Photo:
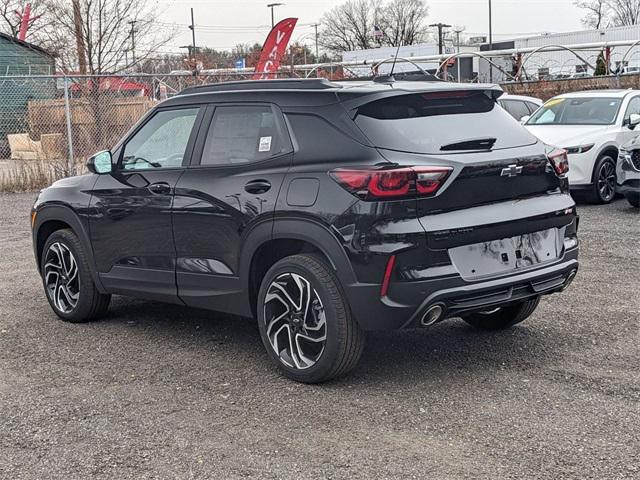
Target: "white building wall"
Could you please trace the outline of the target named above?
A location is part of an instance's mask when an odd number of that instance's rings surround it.
[[[531,48],[554,45],[560,45],[564,46],[598,42],[631,41],[640,40],[640,25],[635,26],[611,28],[598,30],[589,30],[545,35],[515,39],[515,49]],[[524,67],[528,74],[538,76],[538,70],[542,68],[548,68],[550,74],[555,75],[561,74],[568,75],[576,73],[577,69],[583,62],[570,52],[563,51],[555,52],[540,52],[532,55]],[[640,66],[640,46],[635,46],[627,56],[625,63],[631,66]],[[630,47],[617,47],[612,50],[611,61],[611,67],[615,68]],[[595,66],[600,49],[578,52],[588,63]],[[480,80],[488,81],[489,64],[481,60],[479,74]],[[512,69],[510,59],[494,59],[494,61],[508,70]],[[494,69],[494,81],[502,81],[504,76]]]
[[[381,47],[381,48],[343,52],[342,57],[344,62],[366,61],[374,65],[374,60],[378,60],[388,58],[393,58],[396,54],[397,47]],[[434,55],[438,55],[438,46],[434,44],[430,44],[424,43],[400,47],[398,57],[409,59],[413,57]],[[395,72],[415,71],[416,67],[410,63],[406,62],[396,63]],[[359,76],[366,76],[370,74],[371,70],[370,66],[362,67],[348,67]],[[425,70],[438,68],[438,62],[415,62]],[[378,70],[378,74],[388,74],[391,70],[392,62],[381,64]],[[447,53],[452,53],[451,47],[447,47]]]

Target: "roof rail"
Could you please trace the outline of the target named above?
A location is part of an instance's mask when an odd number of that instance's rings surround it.
[[[333,83],[323,78],[314,78],[312,79],[285,79],[263,80],[253,80],[235,81],[207,84],[188,87],[182,90],[178,95],[188,94],[214,92],[240,90],[272,90],[276,89],[289,90],[297,89],[312,90],[321,90],[337,88],[342,88],[339,84]]]

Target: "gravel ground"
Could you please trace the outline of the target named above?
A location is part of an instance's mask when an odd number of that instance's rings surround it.
[[[455,319],[426,330],[371,334],[359,367],[348,378],[320,386],[297,385],[279,376],[269,364],[252,321],[150,302],[115,298],[107,319],[83,325],[64,324],[50,312],[32,258],[28,214],[33,195],[0,195],[0,286],[0,477],[9,479],[284,478],[594,478],[640,478],[640,240],[640,216],[622,200],[605,207],[581,206],[582,261],[580,274],[566,293],[545,298],[534,316],[523,324],[503,333],[478,333]]]

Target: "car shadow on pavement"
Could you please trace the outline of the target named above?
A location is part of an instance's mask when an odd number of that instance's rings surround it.
[[[527,366],[543,367],[550,362],[557,363],[562,353],[554,349],[554,345],[566,345],[571,339],[558,340],[556,329],[552,332],[537,327],[535,315],[529,322],[501,332],[481,332],[467,325],[460,319],[450,319],[429,328],[384,332],[368,332],[366,346],[358,367],[347,377],[328,383],[337,388],[345,382],[385,382],[421,384],[432,384],[435,379],[445,379],[465,373],[498,371],[502,369]],[[155,342],[159,351],[170,350],[177,345],[187,346],[184,355],[210,356],[210,361],[217,369],[236,368],[271,375],[276,371],[269,364],[254,320],[174,305],[120,298],[116,298],[108,315],[102,322],[94,322],[94,328],[129,329],[128,334],[136,337],[130,340],[136,344]],[[549,335],[556,337],[553,343],[548,342]],[[185,363],[195,363],[186,358]],[[227,361],[231,356],[235,362]]]

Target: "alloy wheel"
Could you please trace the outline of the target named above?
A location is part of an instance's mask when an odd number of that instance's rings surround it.
[[[74,310],[78,302],[80,290],[80,282],[77,261],[69,248],[62,243],[57,242],[50,245],[46,253],[43,271],[44,278],[47,294],[57,310],[63,313],[68,313]]]
[[[266,333],[270,346],[284,365],[300,370],[309,369],[320,359],[326,345],[327,331],[325,310],[319,295],[307,279],[298,274],[292,273],[285,273],[278,276],[269,286],[266,292],[264,303],[264,320],[266,324]]]
[[[598,173],[597,185],[599,194],[603,202],[608,202],[613,199],[615,192],[616,175],[614,166],[611,162],[607,161],[603,162]]]

